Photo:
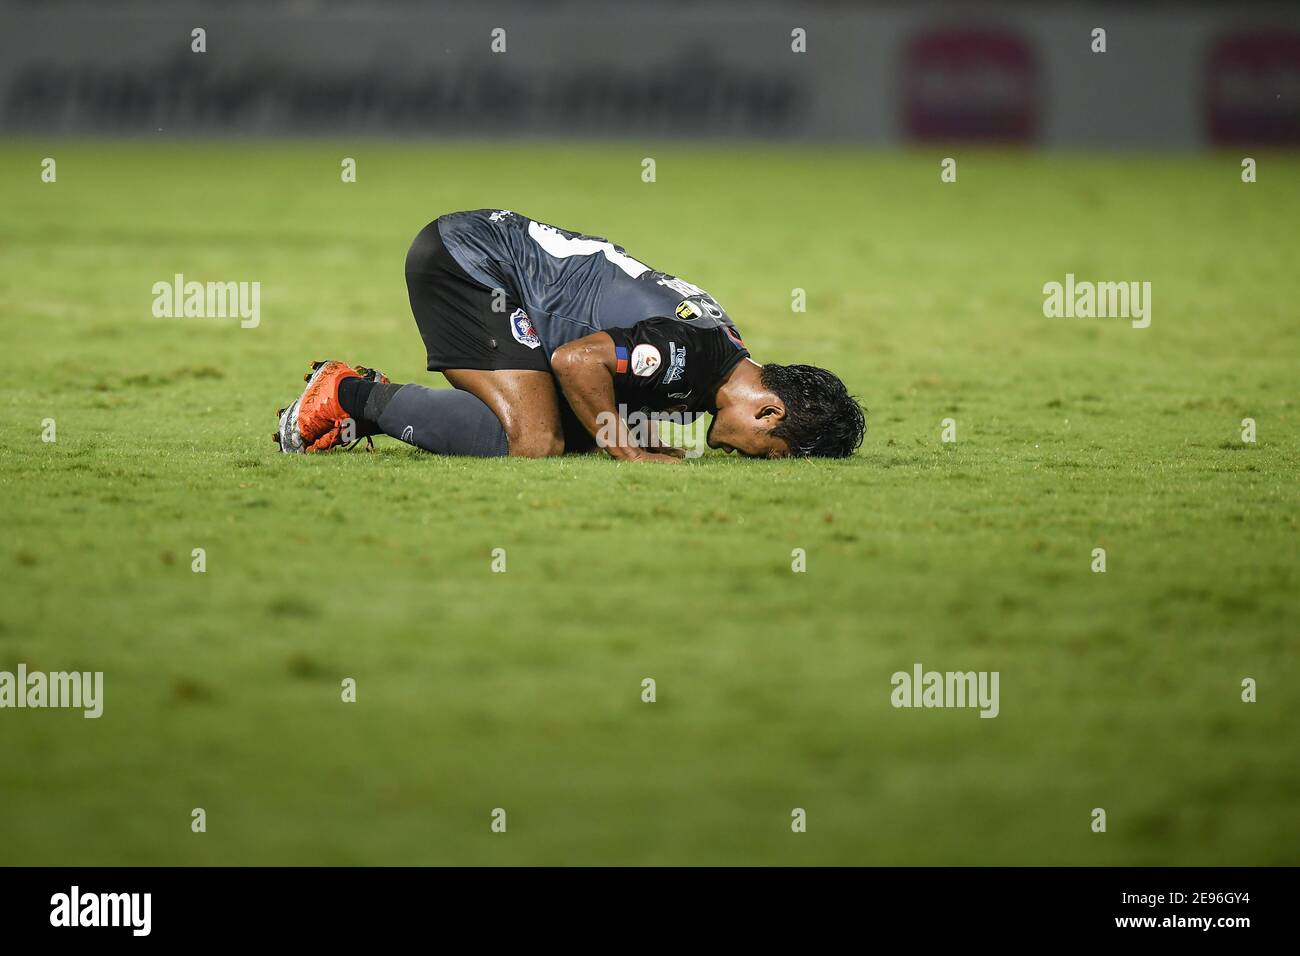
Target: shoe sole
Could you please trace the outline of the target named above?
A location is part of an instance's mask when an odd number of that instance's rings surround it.
[[[327,363],[323,362],[315,362],[310,373],[304,376],[306,383],[303,392],[288,406],[280,410],[278,428],[273,438],[283,453],[290,454],[306,454],[306,444],[298,428],[298,416],[300,403]]]

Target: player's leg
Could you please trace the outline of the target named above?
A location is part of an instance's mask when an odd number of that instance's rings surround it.
[[[506,433],[493,410],[468,391],[395,384],[376,371],[336,361],[315,362],[302,395],[280,411],[275,439],[282,451],[293,453],[320,452],[369,435],[387,434],[433,453],[484,457],[505,456],[509,450]]]
[[[346,415],[357,422],[357,435],[382,433],[435,454],[482,457],[499,457],[510,453],[506,435],[497,417],[482,401],[470,393],[453,389],[432,389],[416,384],[377,383],[361,378],[348,378],[340,383],[338,391],[339,403]]]
[[[498,309],[496,292],[466,274],[445,249],[435,221],[419,233],[407,256],[406,275],[412,310],[426,346],[429,370],[443,370],[456,389],[430,389],[417,385],[397,385],[336,361],[315,364],[302,397],[281,411],[276,440],[284,452],[322,451],[356,437],[383,433],[435,453],[453,455],[542,457],[564,453],[567,419],[535,332],[526,334],[527,318],[516,304],[502,301],[511,311]],[[574,450],[584,450],[585,431],[574,439]]]
[[[553,377],[549,372],[513,369],[491,370],[465,369],[447,369],[442,372],[454,387],[476,397],[491,410],[501,425],[508,443],[509,455],[519,457],[546,457],[564,454],[565,442],[560,403]]]
[[[564,454],[565,444],[558,399],[551,376],[544,372],[513,370],[447,370],[444,374],[456,388],[452,390],[373,382],[364,378],[346,378],[338,386],[338,401],[345,414],[356,422],[359,435],[380,432],[431,452],[448,455],[542,457]]]
[[[403,392],[399,409],[411,416],[423,410],[434,413],[433,403],[458,401],[459,422],[455,427],[489,430],[481,414],[470,415],[484,408],[497,420],[511,456],[540,457],[564,453],[560,405],[545,353],[522,308],[501,289],[488,286],[463,269],[443,243],[439,219],[419,232],[406,255],[405,272],[411,309],[426,348],[428,370],[441,371],[463,397],[456,400],[439,398],[441,391]],[[402,428],[416,424],[408,419]]]

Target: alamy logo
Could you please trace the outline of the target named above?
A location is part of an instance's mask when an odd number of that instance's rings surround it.
[[[83,709],[85,718],[99,718],[103,711],[103,672],[28,672],[26,663],[19,663],[16,673],[0,670],[0,708],[62,708]]]
[[[56,927],[130,927],[134,936],[149,936],[151,929],[151,893],[82,893],[77,885],[73,885],[68,893],[56,893],[51,898],[50,925]]]
[[[980,708],[980,718],[996,718],[999,712],[999,672],[951,672],[923,671],[922,663],[916,662],[911,673],[902,671],[896,672],[891,676],[891,704],[896,708]]]
[[[154,283],[151,290],[154,296],[152,315],[159,318],[216,318],[239,317],[241,328],[256,328],[260,323],[260,282],[209,282],[185,281],[184,274],[176,273],[172,282],[161,281]]]
[[[1133,328],[1147,329],[1151,323],[1151,282],[1106,282],[1076,281],[1073,273],[1067,273],[1064,284],[1054,281],[1046,283],[1042,290],[1044,296],[1043,315],[1050,318],[1129,318]]]

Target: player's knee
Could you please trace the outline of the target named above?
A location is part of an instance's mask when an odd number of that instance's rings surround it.
[[[509,455],[515,457],[543,458],[564,455],[565,445],[562,434],[534,430],[530,432],[518,434],[507,434]]]

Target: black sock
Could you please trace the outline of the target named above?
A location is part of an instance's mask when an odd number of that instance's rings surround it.
[[[340,381],[337,394],[340,405],[355,424],[357,438],[383,433],[378,420],[385,407],[401,386],[397,384],[385,384],[358,377],[348,377]]]
[[[368,394],[365,398],[362,414],[367,423],[374,423],[376,428],[381,431],[378,425],[379,419],[389,402],[404,385],[396,383],[372,383]]]
[[[348,416],[359,423],[363,420],[365,404],[375,383],[360,377],[350,377],[342,379],[339,383],[337,395],[339,403]]]
[[[349,377],[340,381],[338,388],[338,399],[341,407],[358,425],[373,428],[371,433],[377,432],[378,419],[394,394],[401,388],[401,384],[388,384],[375,382],[359,377]]]

